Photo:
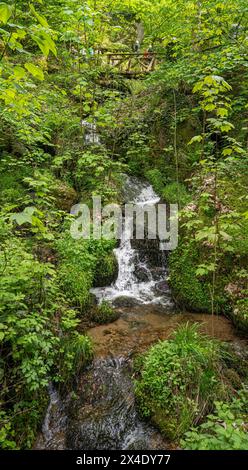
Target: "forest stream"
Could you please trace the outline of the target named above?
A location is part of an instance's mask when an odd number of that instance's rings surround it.
[[[75,387],[68,396],[61,398],[52,384],[49,388],[50,401],[42,427],[42,432],[38,438],[35,448],[55,450],[70,449],[78,450],[129,449],[159,449],[173,448],[173,444],[166,442],[160,433],[140,418],[135,403],[132,376],[132,368],[133,358],[159,340],[167,339],[180,323],[199,322],[201,331],[224,341],[232,342],[237,354],[241,354],[246,342],[240,338],[229,320],[224,317],[204,314],[178,313],[173,301],[167,281],[168,275],[165,255],[160,249],[156,240],[133,241],[131,235],[131,225],[127,223],[118,247],[115,252],[119,267],[118,277],[113,285],[105,288],[91,289],[100,304],[103,300],[109,301],[120,314],[120,318],[109,325],[96,326],[87,331],[95,344],[95,360],[80,376]],[[143,206],[156,205],[160,199],[149,184],[134,178],[127,178],[125,186],[125,202],[133,201]]]
[[[163,464],[164,460],[146,460],[147,456],[172,454],[189,465],[202,462],[199,451],[209,451],[209,464],[216,460],[215,451],[222,451],[222,464],[227,451],[242,451],[240,463],[248,450],[248,38],[248,0],[120,0],[29,0],[0,0],[0,463],[34,468],[37,462],[43,467],[55,457],[57,464],[102,464],[102,458],[91,459],[96,451],[98,456],[113,450],[115,455],[130,454],[126,464]],[[89,461],[73,459],[80,453],[89,455]],[[109,458],[106,466],[120,461]]]

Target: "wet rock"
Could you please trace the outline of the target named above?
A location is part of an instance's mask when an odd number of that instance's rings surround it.
[[[122,358],[108,358],[108,359],[96,361],[83,380],[80,385],[79,399],[70,404],[67,428],[67,448],[72,449],[94,450],[151,449],[151,443],[155,448],[159,448],[161,441],[156,444],[156,439],[154,440],[156,433],[153,428],[140,421],[135,406],[135,402],[132,382],[130,378],[128,362]]]
[[[150,273],[147,268],[146,266],[138,266],[135,271],[135,275],[137,279],[141,282],[148,282],[151,278]]]
[[[161,281],[156,285],[155,289],[157,293],[165,294],[169,292],[170,292],[170,291],[167,281]]]
[[[132,297],[124,296],[120,296],[113,300],[112,304],[116,307],[120,308],[127,307],[131,307],[140,305],[140,302],[136,299]]]
[[[150,270],[152,276],[154,280],[156,280],[160,281],[163,276],[165,276],[165,268],[163,267],[155,267]]]

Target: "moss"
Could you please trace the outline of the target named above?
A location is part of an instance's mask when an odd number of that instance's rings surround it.
[[[91,319],[95,322],[99,324],[108,324],[113,322],[117,320],[120,316],[120,314],[115,310],[111,307],[109,303],[104,301],[101,305],[97,306],[92,312],[91,315]]]
[[[107,253],[99,258],[96,265],[95,269],[94,278],[93,282],[95,287],[101,287],[110,286],[116,279],[118,275],[118,263],[114,253]]]
[[[62,210],[66,212],[70,212],[71,209],[74,204],[76,204],[79,198],[76,191],[70,186],[62,181],[56,180],[55,179],[54,186],[52,189],[52,194],[54,195],[55,199],[55,203],[58,209]]]
[[[169,280],[170,285],[174,297],[179,306],[183,308],[198,312],[211,312],[211,304],[209,290],[207,283],[200,280],[196,275],[196,267],[199,262],[199,254],[196,248],[192,245],[181,244],[175,251],[170,254],[169,261],[169,271],[170,275]]]

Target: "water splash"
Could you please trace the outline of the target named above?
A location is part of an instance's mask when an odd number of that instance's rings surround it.
[[[91,290],[100,303],[105,300],[115,303],[118,298],[129,298],[140,304],[161,304],[169,307],[172,303],[167,289],[162,296],[156,288],[159,282],[166,280],[167,276],[166,263],[162,262],[160,268],[154,275],[154,271],[147,260],[142,260],[138,249],[135,248],[132,242],[133,228],[133,222],[132,218],[126,218],[123,224],[122,237],[120,241],[120,245],[115,251],[115,255],[117,259],[119,268],[117,281],[111,286],[104,288],[96,288]],[[149,183],[138,180],[135,178],[127,178],[124,190],[125,202],[132,202],[145,209],[154,206],[159,203],[160,198]],[[161,274],[158,279],[158,271]],[[140,278],[139,272],[143,273]]]

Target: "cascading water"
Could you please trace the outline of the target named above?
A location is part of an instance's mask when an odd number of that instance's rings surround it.
[[[36,445],[36,449],[63,450],[98,450],[161,449],[166,445],[159,433],[149,425],[141,421],[136,410],[132,383],[128,369],[129,361],[123,358],[96,359],[93,366],[82,376],[77,392],[78,397],[73,399],[69,397],[63,403],[52,389],[51,402],[48,409],[43,426],[43,432]]]
[[[82,122],[82,126],[85,131],[85,144],[88,145],[100,145],[100,137],[97,131],[97,127],[96,124],[83,120]]]
[[[86,372],[82,375],[76,388],[73,399],[71,395],[62,400],[53,388],[50,389],[50,402],[44,422],[42,432],[36,445],[36,449],[71,449],[86,450],[135,449],[139,450],[150,449],[165,449],[166,445],[160,434],[140,419],[135,408],[135,403],[133,385],[130,375],[130,361],[128,357],[130,353],[127,349],[125,357],[109,357],[101,359],[96,359]],[[160,253],[158,257],[161,261],[159,266],[151,260],[149,243],[139,246],[132,240],[133,228],[132,219],[125,220],[119,247],[114,251],[118,261],[119,271],[117,281],[110,287],[91,290],[100,302],[105,299],[115,304],[116,300],[125,298],[137,303],[143,310],[151,305],[152,310],[154,304],[161,306],[165,311],[172,306],[166,280],[166,263]],[[142,208],[155,206],[160,199],[148,183],[142,182],[135,178],[127,178],[124,190],[124,197],[126,202],[132,201]],[[160,250],[158,244],[154,251]],[[134,315],[130,309],[130,316]]]
[[[124,219],[122,234],[119,247],[114,251],[117,259],[119,268],[118,277],[115,283],[111,287],[91,289],[93,293],[100,303],[103,300],[109,301],[115,304],[118,299],[132,299],[138,304],[160,304],[169,307],[171,304],[171,300],[166,282],[167,275],[165,263],[161,251],[161,265],[155,269],[154,266],[150,266],[149,259],[142,259],[141,254],[135,246],[135,242],[133,242],[133,217]],[[132,202],[141,209],[146,210],[155,206],[159,203],[160,198],[154,191],[151,185],[146,182],[142,182],[135,178],[127,178],[125,183],[124,194],[126,198],[126,202]],[[149,242],[146,249],[149,253]],[[162,294],[161,293],[161,285],[163,285]]]

